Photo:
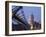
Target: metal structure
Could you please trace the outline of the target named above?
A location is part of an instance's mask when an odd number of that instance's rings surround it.
[[[24,8],[22,6],[16,6],[12,9],[13,16],[12,16],[12,21],[14,17],[15,20],[18,20],[13,22],[17,22],[19,26],[21,25],[23,27],[24,27],[23,30],[29,30],[30,28],[28,22],[26,21],[26,18],[25,19],[24,13],[22,9]],[[19,10],[21,10],[21,13],[20,14],[17,14],[19,12]],[[21,15],[20,17],[19,15]],[[14,25],[14,23],[13,24]],[[17,29],[15,28],[17,30]],[[15,27],[16,27],[16,26]]]

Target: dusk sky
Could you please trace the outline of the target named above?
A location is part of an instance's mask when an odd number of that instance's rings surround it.
[[[30,7],[26,6],[23,6],[23,10],[26,18],[28,21],[29,17],[29,15],[30,17],[32,13],[34,16],[34,20],[38,22],[41,21],[41,7],[34,7],[28,6]],[[19,12],[22,10],[18,11]]]

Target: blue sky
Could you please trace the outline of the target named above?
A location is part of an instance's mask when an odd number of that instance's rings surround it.
[[[41,21],[41,7],[34,7],[28,6],[30,7],[26,6],[23,6],[23,10],[26,18],[28,21],[29,17],[29,15],[30,17],[32,13],[34,16],[34,20],[38,22]],[[20,9],[19,13],[21,11]],[[14,7],[13,6],[13,8],[14,8]]]
[[[34,16],[34,20],[38,22],[41,20],[41,7],[30,7],[24,6],[23,9],[25,16],[28,20],[29,16],[31,16],[32,13]]]

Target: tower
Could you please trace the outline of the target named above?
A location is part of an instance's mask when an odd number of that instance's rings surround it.
[[[34,16],[35,15],[31,14],[31,18],[30,19],[32,20],[30,20],[33,25],[34,21]]]
[[[29,21],[30,29],[32,30],[33,29],[34,21],[34,15],[32,13],[30,17],[29,16]]]

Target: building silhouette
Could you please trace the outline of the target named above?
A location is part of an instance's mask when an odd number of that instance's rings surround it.
[[[29,18],[28,22],[30,26],[30,29],[33,30],[41,29],[41,24],[35,21],[34,20],[34,15],[32,13],[31,16]]]
[[[29,19],[28,22],[30,26],[31,31],[33,29],[34,21],[34,15],[32,13],[30,17],[29,15]]]

